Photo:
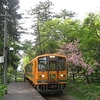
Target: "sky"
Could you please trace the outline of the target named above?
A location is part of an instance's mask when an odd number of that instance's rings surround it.
[[[100,0],[50,0],[54,5],[54,9],[57,13],[58,11],[59,13],[60,9],[66,9],[70,11],[74,11],[80,15],[78,16],[82,16],[82,18],[85,14],[86,13],[87,13],[91,11],[99,10],[100,6]],[[26,10],[30,9],[32,7],[36,7],[34,6],[40,2],[38,1],[46,1],[44,0],[19,0],[20,4],[20,11],[24,12]]]
[[[55,5],[53,6],[54,12],[58,12],[62,10],[60,9],[66,9],[68,11],[72,11],[78,14],[77,16],[78,20],[79,18],[80,20],[85,18],[87,13],[92,12],[99,12],[100,8],[100,0],[49,0]],[[28,10],[32,7],[33,9],[36,5],[37,3],[38,5],[39,1],[46,1],[44,0],[19,0],[20,4],[20,8],[19,12],[22,13],[26,13],[26,10]],[[31,25],[31,20],[29,19],[24,19],[24,20],[26,23],[22,26],[29,29],[28,30],[29,32]],[[25,36],[22,37],[25,38]]]

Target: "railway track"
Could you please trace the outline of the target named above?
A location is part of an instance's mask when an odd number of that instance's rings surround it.
[[[76,100],[74,98],[68,95],[64,94],[44,94],[46,95],[42,95],[45,99],[46,100]]]

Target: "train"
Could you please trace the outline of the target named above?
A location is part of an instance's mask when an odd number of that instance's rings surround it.
[[[59,54],[44,54],[40,55],[36,57],[27,63],[24,68],[24,80],[29,82],[35,87],[38,92],[43,93],[56,93],[63,92],[66,87],[67,84],[68,72],[67,60],[66,56]]]

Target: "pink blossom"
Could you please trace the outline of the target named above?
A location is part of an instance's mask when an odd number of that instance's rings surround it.
[[[74,41],[76,42],[70,42],[72,43],[62,45],[61,48],[58,53],[66,55],[66,56],[68,60],[68,62],[70,62],[74,64],[76,66],[83,66],[81,67],[87,70],[87,73],[85,74],[89,75],[94,72],[94,70],[91,65],[88,65],[84,60],[82,56],[82,53],[79,49],[79,43],[78,45],[79,40]]]

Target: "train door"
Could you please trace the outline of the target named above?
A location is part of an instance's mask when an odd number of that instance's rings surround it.
[[[56,60],[49,60],[48,65],[49,63],[48,68],[48,75],[49,85],[49,89],[57,89],[57,88],[58,84],[57,86],[58,82],[58,69],[57,65],[58,65]]]

